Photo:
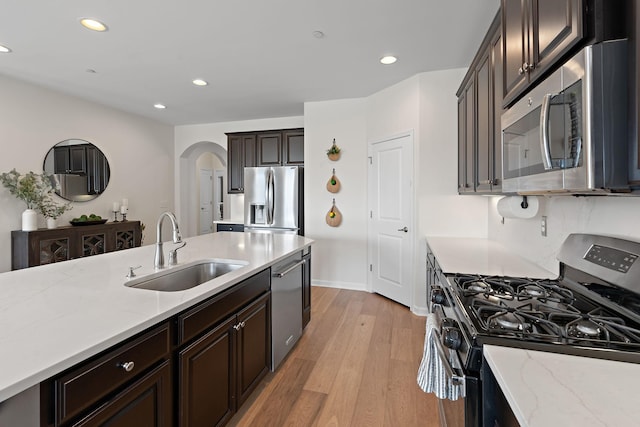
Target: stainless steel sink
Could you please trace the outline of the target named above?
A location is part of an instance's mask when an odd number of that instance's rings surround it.
[[[216,260],[202,260],[193,263],[161,271],[142,277],[128,281],[125,285],[131,287],[152,290],[169,292],[180,291],[192,288],[249,264],[242,261]]]

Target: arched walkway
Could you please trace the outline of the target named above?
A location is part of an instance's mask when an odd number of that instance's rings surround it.
[[[180,155],[179,164],[178,182],[175,188],[179,188],[179,205],[176,210],[180,221],[181,230],[183,237],[190,237],[198,234],[199,211],[197,210],[199,194],[191,189],[197,188],[195,171],[197,158],[204,153],[212,153],[217,156],[225,167],[227,167],[227,151],[220,145],[214,142],[206,141],[201,141],[190,146]]]

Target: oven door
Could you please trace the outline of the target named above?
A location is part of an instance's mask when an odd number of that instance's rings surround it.
[[[438,318],[443,320],[434,341],[438,357],[445,373],[443,380],[448,381],[463,387],[462,396],[455,400],[444,398],[438,398],[440,424],[444,427],[473,427],[481,425],[482,416],[480,408],[481,386],[479,376],[466,371],[461,361],[460,356],[457,351],[447,348],[444,344],[442,338],[443,325],[446,324],[445,313],[441,304],[432,304],[432,311]]]

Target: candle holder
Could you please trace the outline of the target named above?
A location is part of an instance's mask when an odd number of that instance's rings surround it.
[[[122,218],[121,222],[125,222],[127,221],[126,217],[127,213],[125,212],[123,213],[121,213]]]
[[[118,219],[118,211],[116,210],[117,211],[112,211],[114,214],[114,221],[112,222],[119,222]]]

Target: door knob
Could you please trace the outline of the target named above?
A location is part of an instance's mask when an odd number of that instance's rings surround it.
[[[408,226],[407,228],[406,226],[402,228],[397,230],[398,231],[402,231],[406,233],[407,231],[408,233]]]

